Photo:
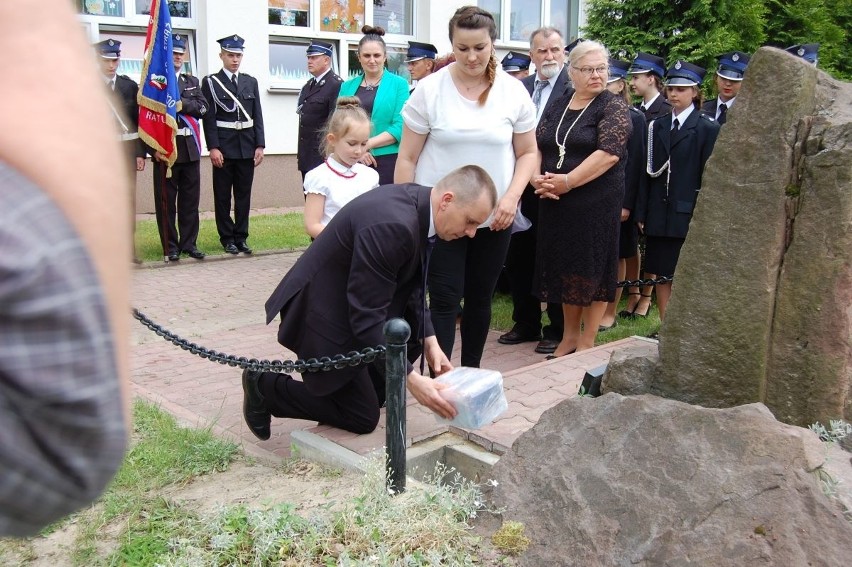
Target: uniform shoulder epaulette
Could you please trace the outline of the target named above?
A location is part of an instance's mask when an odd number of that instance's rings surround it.
[[[711,122],[716,122],[715,118],[710,116],[711,115],[702,112],[698,115]]]
[[[332,73],[332,77],[331,78],[337,82],[343,82],[343,79],[339,76],[336,74]]]
[[[629,107],[630,111],[631,111],[641,115],[644,117],[644,113],[638,108],[634,106],[631,106]]]

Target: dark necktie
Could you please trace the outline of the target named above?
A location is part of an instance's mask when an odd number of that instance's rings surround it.
[[[309,80],[309,86],[308,84],[309,89],[313,89],[315,87],[316,83],[316,78],[311,78],[310,82]]]
[[[548,81],[536,80],[532,100],[536,108],[538,114],[540,111],[540,105],[542,96],[542,92],[544,88],[548,85]]]
[[[675,131],[679,131],[680,124],[677,118],[676,117],[673,121],[672,130]]]
[[[427,305],[426,296],[427,298],[427,288],[429,265],[431,256],[437,240],[437,236],[432,236],[427,238],[427,244],[425,252],[425,257],[423,267],[422,295],[421,324],[421,338],[423,346],[421,357],[420,374],[424,376],[425,368],[425,345],[426,327]]]
[[[231,82],[233,86],[235,93],[238,89],[237,77],[235,73],[231,78]]]
[[[642,104],[640,106],[640,109],[643,113],[647,111],[646,105]]]
[[[719,106],[719,115],[717,121],[720,125],[721,125],[725,124],[726,120],[727,105],[725,103],[721,103]]]

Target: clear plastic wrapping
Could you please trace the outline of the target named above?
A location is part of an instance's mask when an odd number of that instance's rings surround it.
[[[446,420],[439,418],[440,421],[466,429],[478,429],[492,422],[507,409],[508,405],[504,394],[502,374],[497,371],[477,368],[463,367],[457,367],[437,378],[437,382],[449,385],[439,393],[454,406],[458,413],[454,420]]]

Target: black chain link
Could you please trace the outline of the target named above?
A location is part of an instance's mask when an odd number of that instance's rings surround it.
[[[279,373],[297,373],[325,371],[371,363],[378,359],[385,358],[386,346],[367,347],[360,351],[352,351],[345,355],[339,353],[333,357],[325,357],[291,361],[249,359],[245,357],[237,357],[205,348],[180,337],[156,324],[137,309],[133,308],[133,315],[140,323],[162,338],[186,351],[205,359],[225,365],[256,371]]]
[[[257,371],[280,373],[297,373],[326,371],[371,363],[378,359],[385,358],[386,346],[367,347],[360,351],[352,351],[345,355],[339,354],[334,356],[291,361],[249,359],[245,357],[237,357],[205,348],[180,337],[155,323],[137,309],[133,308],[133,315],[140,323],[167,341],[192,354],[224,365]],[[672,282],[672,277],[664,276],[656,279],[623,280],[616,283],[616,287],[637,287]]]
[[[660,284],[664,284],[673,281],[673,276],[663,276],[656,279],[646,279],[630,280],[618,281],[615,286],[624,288],[631,287],[637,287]]]

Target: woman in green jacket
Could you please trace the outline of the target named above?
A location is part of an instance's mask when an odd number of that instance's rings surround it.
[[[368,151],[361,161],[367,165],[376,168],[379,174],[380,185],[393,183],[394,172],[403,126],[401,111],[409,96],[408,84],[405,79],[388,71],[385,67],[387,56],[386,45],[382,37],[385,32],[381,27],[363,26],[364,37],[360,40],[358,48],[358,58],[363,70],[362,74],[344,82],[341,86],[339,96],[357,96],[371,119],[371,134],[367,146]]]

